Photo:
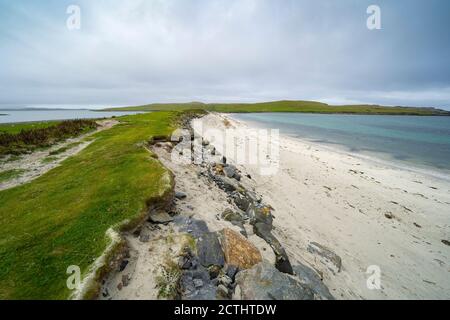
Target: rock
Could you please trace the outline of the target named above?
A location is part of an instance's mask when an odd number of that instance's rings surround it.
[[[295,273],[301,283],[309,287],[313,292],[316,300],[334,300],[334,298],[331,294],[327,286],[323,282],[321,278],[317,272],[311,268],[303,264],[299,263],[300,264],[293,267]]]
[[[215,265],[208,268],[210,279],[214,279],[218,277],[222,269],[220,266]]]
[[[181,192],[175,192],[175,198],[179,200],[182,200],[187,198],[187,195],[185,193]]]
[[[265,240],[271,247],[274,252],[276,257],[276,261],[275,266],[278,270],[284,273],[293,274],[293,270],[286,252],[285,251],[281,244],[277,239],[271,232],[272,226],[267,224],[261,223],[256,223],[252,226],[254,226],[254,230],[255,234]]]
[[[289,276],[280,272],[268,262],[262,262],[251,269],[240,271],[236,276],[236,292],[240,295],[233,298],[236,298],[246,300],[314,300],[314,295],[311,289]]]
[[[235,221],[242,221],[243,219],[241,215],[228,208],[222,213],[221,217],[226,221],[230,221],[228,222]]]
[[[139,236],[139,241],[144,243],[149,242],[150,237],[148,236],[150,235],[146,235],[142,234]]]
[[[323,258],[322,261],[333,273],[335,272],[339,273],[341,271],[342,267],[342,261],[340,257],[335,253],[326,247],[319,244],[315,242],[311,242],[308,246],[307,251],[313,254],[314,254],[318,255]]]
[[[253,204],[251,204],[247,210],[247,214],[253,223],[263,223],[271,227],[272,227],[273,219],[273,215],[271,214],[271,210],[269,207],[265,206],[257,206]]]
[[[173,221],[173,219],[167,212],[163,211],[155,211],[157,212],[152,212],[150,215],[150,221],[157,224],[165,224],[169,223]]]
[[[218,187],[227,192],[231,192],[230,193],[239,189],[239,185],[236,181],[224,176],[217,175],[213,178],[214,180],[218,186]]]
[[[211,233],[206,233],[202,235],[197,244],[197,250],[200,263],[205,267],[209,267],[214,265],[218,266],[223,267],[225,263],[224,253],[223,253],[222,249],[217,233],[209,232]]]
[[[262,261],[262,257],[258,249],[254,245],[239,234],[230,229],[224,229],[221,233],[222,246],[225,257],[227,264],[235,266],[242,270],[250,268]]]
[[[231,278],[226,275],[223,275],[218,278],[219,283],[220,283],[225,286],[228,287],[233,283],[231,282],[233,282]]]
[[[218,298],[221,299],[227,299],[229,294],[229,291],[227,287],[221,284],[220,284],[217,289]]]
[[[241,177],[242,178],[240,174],[239,173],[235,173],[233,176],[233,178],[237,180],[237,181],[241,181]]]
[[[205,221],[194,219],[181,215],[174,217],[174,223],[178,226],[179,226],[181,232],[189,232],[195,239],[199,239],[204,234],[209,232],[209,230],[205,222]]]
[[[193,281],[195,288],[199,288],[203,286],[203,281],[200,279],[193,279]]]
[[[233,178],[236,173],[236,168],[234,166],[230,165],[229,165],[225,167],[224,166],[223,170],[225,174],[225,176],[230,177],[228,178]]]
[[[234,202],[238,208],[245,212],[249,209],[251,203],[251,199],[250,199],[244,195],[238,192],[234,192],[231,196]]]
[[[204,146],[205,147],[210,145],[210,142],[208,140],[204,139],[202,141],[202,146]]]
[[[227,159],[224,155],[221,160],[222,163],[225,164],[227,163]]]
[[[182,300],[212,300],[216,299],[217,288],[212,282],[209,278],[209,274],[206,268],[199,265],[196,270],[187,270],[183,271],[180,280],[180,296]]]
[[[119,272],[122,272],[127,266],[129,262],[128,260],[122,260],[119,266]]]
[[[235,278],[235,276],[239,270],[239,268],[233,265],[228,265],[225,272],[228,277],[234,282]]]
[[[107,288],[104,288],[102,291],[102,296],[106,298],[107,297],[109,296],[109,292]]]
[[[122,283],[124,287],[126,287],[130,284],[129,283],[130,278],[128,274],[126,275],[122,275]]]
[[[441,242],[446,245],[449,246],[450,246],[450,241],[446,240],[442,240]]]
[[[238,221],[235,220],[231,221],[230,221],[233,225],[239,227],[240,229],[240,234],[246,238],[248,237],[248,235],[244,225],[242,221]]]

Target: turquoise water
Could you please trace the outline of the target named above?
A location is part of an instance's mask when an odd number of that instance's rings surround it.
[[[14,110],[0,111],[0,123],[6,123],[29,122],[37,121],[54,120],[83,119],[90,118],[92,119],[97,118],[104,118],[108,117],[125,115],[130,114],[135,114],[139,112],[102,112],[86,110],[68,109],[66,110]],[[2,116],[1,114],[7,114]]]
[[[317,142],[340,147],[352,152],[375,155],[384,159],[390,159],[421,167],[430,167],[434,169],[450,170],[450,117],[393,116],[341,115],[297,114],[289,113],[261,113],[259,114],[237,114],[232,116],[238,120],[249,121],[261,127],[279,129],[281,133]]]

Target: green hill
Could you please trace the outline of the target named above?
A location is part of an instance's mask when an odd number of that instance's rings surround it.
[[[434,108],[416,107],[406,107],[398,106],[394,107],[375,105],[329,105],[324,103],[312,101],[275,101],[273,102],[251,103],[211,103],[207,104],[199,102],[166,104],[160,103],[119,108],[110,108],[104,110],[111,111],[166,111],[196,109],[202,109],[210,111],[229,113],[243,113],[266,112],[287,112],[310,113],[337,114],[365,114],[388,115],[422,115],[431,116],[444,115],[449,116],[450,112]]]

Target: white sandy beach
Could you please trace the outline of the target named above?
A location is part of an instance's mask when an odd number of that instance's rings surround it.
[[[450,181],[426,174],[391,166],[385,163],[330,149],[320,145],[284,136],[280,136],[280,167],[276,175],[262,176],[257,166],[240,166],[243,172],[251,173],[252,179],[243,181],[263,196],[264,201],[275,209],[275,234],[285,248],[293,265],[297,261],[306,263],[323,273],[324,281],[337,299],[450,299],[450,247],[441,241],[450,239]],[[316,242],[329,248],[342,258],[342,272],[333,273],[306,249],[311,242]],[[228,128],[248,128],[248,124],[238,121],[227,115],[211,114],[202,119],[203,128],[226,129],[224,119],[229,119]],[[366,274],[367,268],[374,265],[379,266],[381,273],[381,290],[368,290],[366,283],[370,274]],[[219,151],[221,147],[219,142],[216,146]],[[242,139],[236,143],[243,143]]]

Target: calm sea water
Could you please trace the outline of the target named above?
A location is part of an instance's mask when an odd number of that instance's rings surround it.
[[[386,159],[398,161],[409,165],[437,169],[447,172],[450,168],[450,117],[391,116],[343,115],[331,115],[272,113],[262,113],[260,114],[241,114],[233,115],[237,120],[249,121],[258,126],[268,128],[280,129],[280,132],[296,137],[343,148],[348,151],[373,155]]]
[[[0,123],[32,122],[34,121],[57,120],[79,119],[94,118],[103,118],[108,117],[135,114],[139,112],[102,112],[86,110],[28,110],[6,111],[1,111],[0,109],[0,114],[6,114],[6,116],[0,116]]]

